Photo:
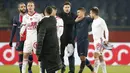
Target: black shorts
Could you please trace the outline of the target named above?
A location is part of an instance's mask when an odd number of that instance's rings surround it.
[[[87,58],[88,49],[89,43],[87,38],[86,40],[78,41],[77,42],[77,48],[78,56],[86,56]]]
[[[24,41],[20,41],[19,44],[16,45],[16,50],[19,51],[23,51],[24,45]]]

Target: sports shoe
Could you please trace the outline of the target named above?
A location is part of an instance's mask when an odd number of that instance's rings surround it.
[[[32,73],[32,70],[28,70],[28,73]]]
[[[113,45],[109,43],[107,44],[106,45],[103,41],[102,45],[104,49],[108,50],[112,50],[113,46]]]

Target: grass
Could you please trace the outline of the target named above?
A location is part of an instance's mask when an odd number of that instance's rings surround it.
[[[130,73],[130,66],[107,66],[107,72],[110,73]],[[17,65],[2,65],[4,66],[0,66],[0,73],[19,73],[19,69]],[[39,69],[38,66],[34,66],[32,67],[33,73],[39,73]],[[90,70],[86,67],[83,73],[91,73]],[[78,73],[79,67],[80,66],[76,66],[75,69],[75,73]],[[67,66],[66,71],[65,73],[68,73],[69,68]],[[98,73],[102,73],[101,68],[100,68]],[[57,72],[60,73],[60,72],[61,71]]]

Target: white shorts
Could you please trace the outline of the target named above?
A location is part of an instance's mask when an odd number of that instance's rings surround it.
[[[102,43],[101,39],[97,39],[99,40],[94,40],[94,42],[95,52],[97,52],[101,54],[103,51]]]
[[[33,39],[35,38],[31,39],[27,39],[25,40],[23,52],[26,53],[32,53],[32,50],[35,54],[36,52],[37,40],[38,39]]]

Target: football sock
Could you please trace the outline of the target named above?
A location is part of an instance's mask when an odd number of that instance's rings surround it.
[[[93,73],[94,69],[91,64],[88,60],[87,58],[86,60],[86,64],[89,69],[90,69]]]
[[[85,65],[85,61],[81,61],[80,68],[80,69],[79,73],[83,73],[82,72],[84,69]]]
[[[99,59],[95,59],[94,68],[94,72],[97,73],[99,68],[100,63]]]
[[[31,55],[29,55],[29,56],[28,60],[29,58],[28,65],[28,70],[31,70],[32,65],[33,61],[33,56]]]
[[[28,63],[28,59],[23,59],[23,64],[22,69],[22,73],[26,73],[26,68]]]
[[[19,65],[20,73],[22,73],[22,64],[23,58],[23,54],[19,54]]]
[[[104,61],[100,63],[102,69],[102,73],[107,73],[106,69],[106,65],[105,61]]]

